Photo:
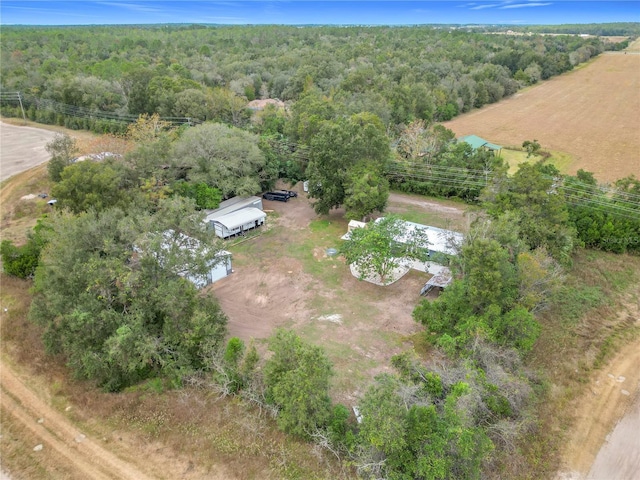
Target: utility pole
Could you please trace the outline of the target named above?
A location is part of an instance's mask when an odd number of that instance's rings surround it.
[[[27,124],[25,112],[23,106],[21,92],[6,92],[0,91],[0,101],[13,101],[18,100],[21,110],[23,118],[24,124]]]
[[[25,112],[24,110],[20,92],[17,92],[17,95],[21,109],[24,123],[25,125],[27,124]]]

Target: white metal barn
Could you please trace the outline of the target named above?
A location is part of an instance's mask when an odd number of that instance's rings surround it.
[[[248,231],[259,227],[265,223],[266,213],[257,208],[243,208],[243,209],[218,217],[210,221],[209,225],[213,227],[217,236],[224,239],[228,238],[232,236],[241,235]]]

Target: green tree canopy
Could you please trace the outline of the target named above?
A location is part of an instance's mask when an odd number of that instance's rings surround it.
[[[562,180],[557,169],[553,166],[542,162],[532,164],[523,162],[513,177],[497,176],[494,184],[489,186],[484,193],[485,204],[489,213],[495,218],[508,211],[516,211],[518,215],[518,227],[523,239],[532,250],[543,246],[556,259],[564,263],[569,263],[575,240],[575,231],[570,224],[567,204],[559,189],[559,184]]]
[[[60,181],[62,172],[64,168],[71,164],[78,152],[78,148],[75,139],[66,134],[56,134],[55,136],[45,147],[51,158],[47,166],[50,179],[55,182]]]
[[[193,205],[178,198],[162,202],[154,216],[145,212],[125,214],[115,207],[98,214],[92,211],[75,216],[63,212],[51,216],[47,245],[42,252],[34,283],[34,296],[29,315],[32,320],[43,327],[47,352],[64,354],[70,367],[77,376],[93,380],[107,390],[117,390],[149,377],[165,375],[178,383],[183,375],[208,367],[206,359],[217,351],[225,335],[226,317],[212,296],[199,295],[194,285],[180,275],[198,276],[205,273],[215,260],[219,248],[210,234],[202,230],[200,220],[193,212]],[[182,231],[202,242],[194,250],[192,241],[185,245],[186,237]]]
[[[375,175],[381,176],[383,167],[389,159],[390,151],[389,143],[383,124],[375,115],[365,113],[323,122],[320,126],[318,132],[311,142],[310,161],[307,170],[310,197],[315,200],[314,207],[317,213],[324,214],[344,204],[347,194],[346,189],[354,174],[354,168],[359,169],[366,168]]]
[[[362,419],[360,434],[360,443],[367,447],[365,457],[355,461],[361,473],[377,478],[427,479],[431,480],[457,478],[473,479],[480,478],[482,462],[493,448],[492,442],[469,410],[478,406],[476,402],[480,390],[477,386],[461,381],[446,384],[438,374],[414,363],[406,356],[394,358],[394,364],[404,372],[401,376],[386,374],[376,377],[376,382],[366,393],[360,404]]]
[[[378,220],[370,222],[364,227],[351,230],[349,239],[344,242],[340,248],[340,252],[345,258],[349,265],[355,265],[359,272],[361,279],[377,276],[384,285],[390,281],[390,274],[407,260],[413,260],[426,261],[429,257],[428,244],[428,237],[424,229],[413,228],[397,216],[389,215]]]
[[[267,163],[266,158],[258,147],[259,137],[239,129],[220,124],[205,124],[188,129],[176,143],[173,156],[176,164],[182,168],[188,170],[188,179],[197,183],[203,182],[220,190],[224,198],[236,195],[244,196],[253,195],[260,192],[262,183],[272,180],[272,176],[277,173],[277,167],[274,173]]]
[[[345,184],[345,201],[346,217],[349,219],[355,219],[364,220],[366,217],[375,212],[383,212],[386,208],[389,195],[389,185],[387,179],[374,170],[372,170],[365,164],[360,164],[353,167],[348,173]]]
[[[269,339],[269,350],[273,352],[273,356],[266,363],[264,371],[268,399],[279,407],[278,424],[285,431],[303,437],[309,437],[319,427],[325,426],[329,421],[331,413],[331,402],[328,394],[329,380],[332,374],[332,367],[322,348],[305,343],[293,331],[279,330]]]
[[[78,213],[92,209],[99,211],[114,206],[126,207],[134,193],[125,189],[125,174],[123,165],[110,161],[102,161],[84,160],[65,167],[61,174],[59,182],[52,187],[51,193],[58,201],[57,207],[68,208],[73,212]]]
[[[205,183],[196,183],[180,181],[173,185],[173,188],[175,192],[182,196],[194,199],[198,208],[201,209],[214,209],[218,207],[222,199],[221,191],[216,188],[211,187]]]

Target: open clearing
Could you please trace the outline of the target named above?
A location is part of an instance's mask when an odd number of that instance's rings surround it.
[[[55,133],[47,130],[25,126],[16,126],[0,122],[0,181],[3,181],[10,177],[27,169],[45,162],[49,160],[50,156],[45,149],[45,145],[54,138]]]
[[[572,71],[517,93],[513,97],[468,113],[443,124],[458,136],[474,134],[501,145],[519,147],[523,141],[537,139],[544,149],[571,155],[572,159],[562,171],[573,175],[579,168],[593,172],[598,180],[609,182],[633,174],[640,175],[640,74],[640,39],[629,48],[628,54],[621,52],[604,53],[589,63]]]
[[[408,339],[423,328],[412,320],[412,311],[420,299],[419,291],[430,275],[412,271],[397,282],[387,287],[380,287],[353,277],[343,258],[326,256],[326,249],[338,247],[348,223],[342,210],[318,218],[298,184],[299,197],[286,202],[263,201],[265,209],[274,211],[268,217],[269,230],[260,236],[229,248],[233,255],[233,274],[211,286],[229,319],[230,334],[246,340],[267,338],[277,327],[293,328],[305,339],[324,348],[335,366],[336,375],[333,386],[334,398],[351,405],[363,393],[362,389],[376,374],[389,369],[391,356],[409,347]],[[412,195],[392,194],[389,203],[389,211],[401,214],[411,220],[464,231],[467,219],[462,205],[451,202],[436,202]]]

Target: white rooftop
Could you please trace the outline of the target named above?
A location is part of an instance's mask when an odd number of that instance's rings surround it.
[[[267,216],[265,212],[257,208],[251,207],[247,207],[212,219],[213,222],[219,223],[226,227],[228,230],[232,230],[238,227],[259,219],[264,218]]]
[[[236,196],[221,202],[218,208],[214,210],[208,210],[205,218],[205,222],[210,222],[214,220],[217,220],[221,217],[250,205],[261,205],[261,198],[256,196],[246,197],[240,197]]]
[[[457,254],[456,246],[460,246],[465,238],[461,233],[436,227],[405,221],[401,221],[407,226],[407,234],[417,229],[420,229],[426,232],[429,244],[427,247],[430,251],[453,255]],[[404,238],[399,238],[395,240],[404,244]],[[377,218],[376,222],[380,221],[383,218]]]

